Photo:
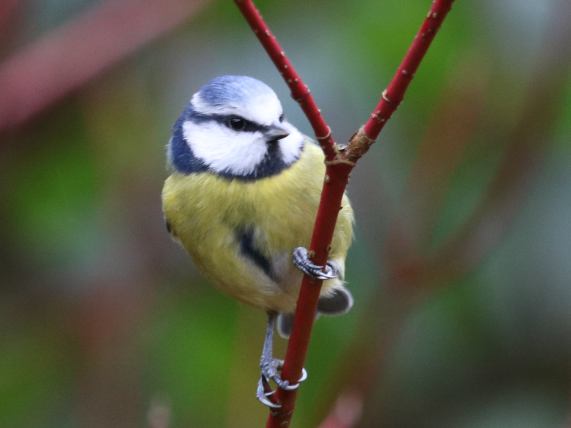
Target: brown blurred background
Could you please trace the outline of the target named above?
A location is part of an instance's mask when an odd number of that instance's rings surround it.
[[[214,75],[247,74],[271,84],[282,100],[288,118],[307,134],[310,127],[232,1],[151,0],[1,0],[0,9],[0,424],[1,428],[263,427],[266,411],[254,398],[265,315],[214,292],[164,230],[160,207],[160,189],[166,175],[164,149],[174,120],[194,91]],[[318,320],[307,364],[310,377],[301,391],[293,427],[549,428],[571,426],[571,80],[570,75],[571,3],[567,0],[458,2],[436,38],[403,103],[379,141],[354,172],[349,190],[357,216],[357,237],[349,257],[347,277],[356,298],[355,310],[343,317]],[[262,12],[308,84],[341,143],[364,122],[401,59],[430,5],[426,0],[301,1],[259,1]]]

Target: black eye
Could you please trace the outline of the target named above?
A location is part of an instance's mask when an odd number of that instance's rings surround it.
[[[279,117],[279,121],[282,122],[284,121],[284,114],[282,113]]]
[[[242,131],[245,129],[246,125],[246,120],[240,117],[236,116],[231,116],[227,121],[227,126],[232,129],[236,131]]]

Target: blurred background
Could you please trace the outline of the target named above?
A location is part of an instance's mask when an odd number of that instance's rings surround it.
[[[0,7],[0,381],[0,426],[14,428],[263,427],[267,412],[254,398],[266,315],[215,292],[164,230],[159,196],[166,173],[164,152],[172,123],[193,92],[214,75],[245,73],[269,83],[281,98],[290,121],[310,135],[310,127],[252,33],[231,1],[163,0],[2,0]],[[349,189],[357,219],[356,239],[348,260],[347,277],[357,303],[349,315],[318,320],[306,365],[311,377],[302,387],[292,427],[304,428],[395,427],[494,428],[571,427],[571,154],[570,1],[563,0],[483,2],[456,1],[399,109],[377,143],[354,171]],[[309,86],[340,142],[346,141],[372,110],[428,10],[429,0],[293,1],[259,1],[262,12]]]

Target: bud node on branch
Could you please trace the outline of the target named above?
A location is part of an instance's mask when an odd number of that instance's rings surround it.
[[[331,138],[332,132],[331,133],[331,129],[328,125],[327,127],[328,131],[326,135],[322,136],[317,136],[316,134],[316,139],[319,141],[327,140],[327,139]]]
[[[391,100],[387,95],[387,90],[385,89],[382,93],[382,99],[389,104],[393,103],[392,102]]]
[[[364,127],[361,127],[351,138],[349,144],[341,150],[341,155],[344,161],[354,165],[357,161],[360,158],[368,151],[370,147],[375,141],[375,139],[372,139],[367,136],[364,130]]]

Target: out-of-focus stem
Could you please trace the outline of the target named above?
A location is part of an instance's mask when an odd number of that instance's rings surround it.
[[[206,0],[167,0],[160,2],[145,0],[108,0],[90,9],[72,21],[61,26],[27,47],[22,49],[6,59],[0,65],[0,131],[20,125],[54,103],[91,80],[139,48],[168,30],[178,25],[198,11],[201,6],[206,4]]]

